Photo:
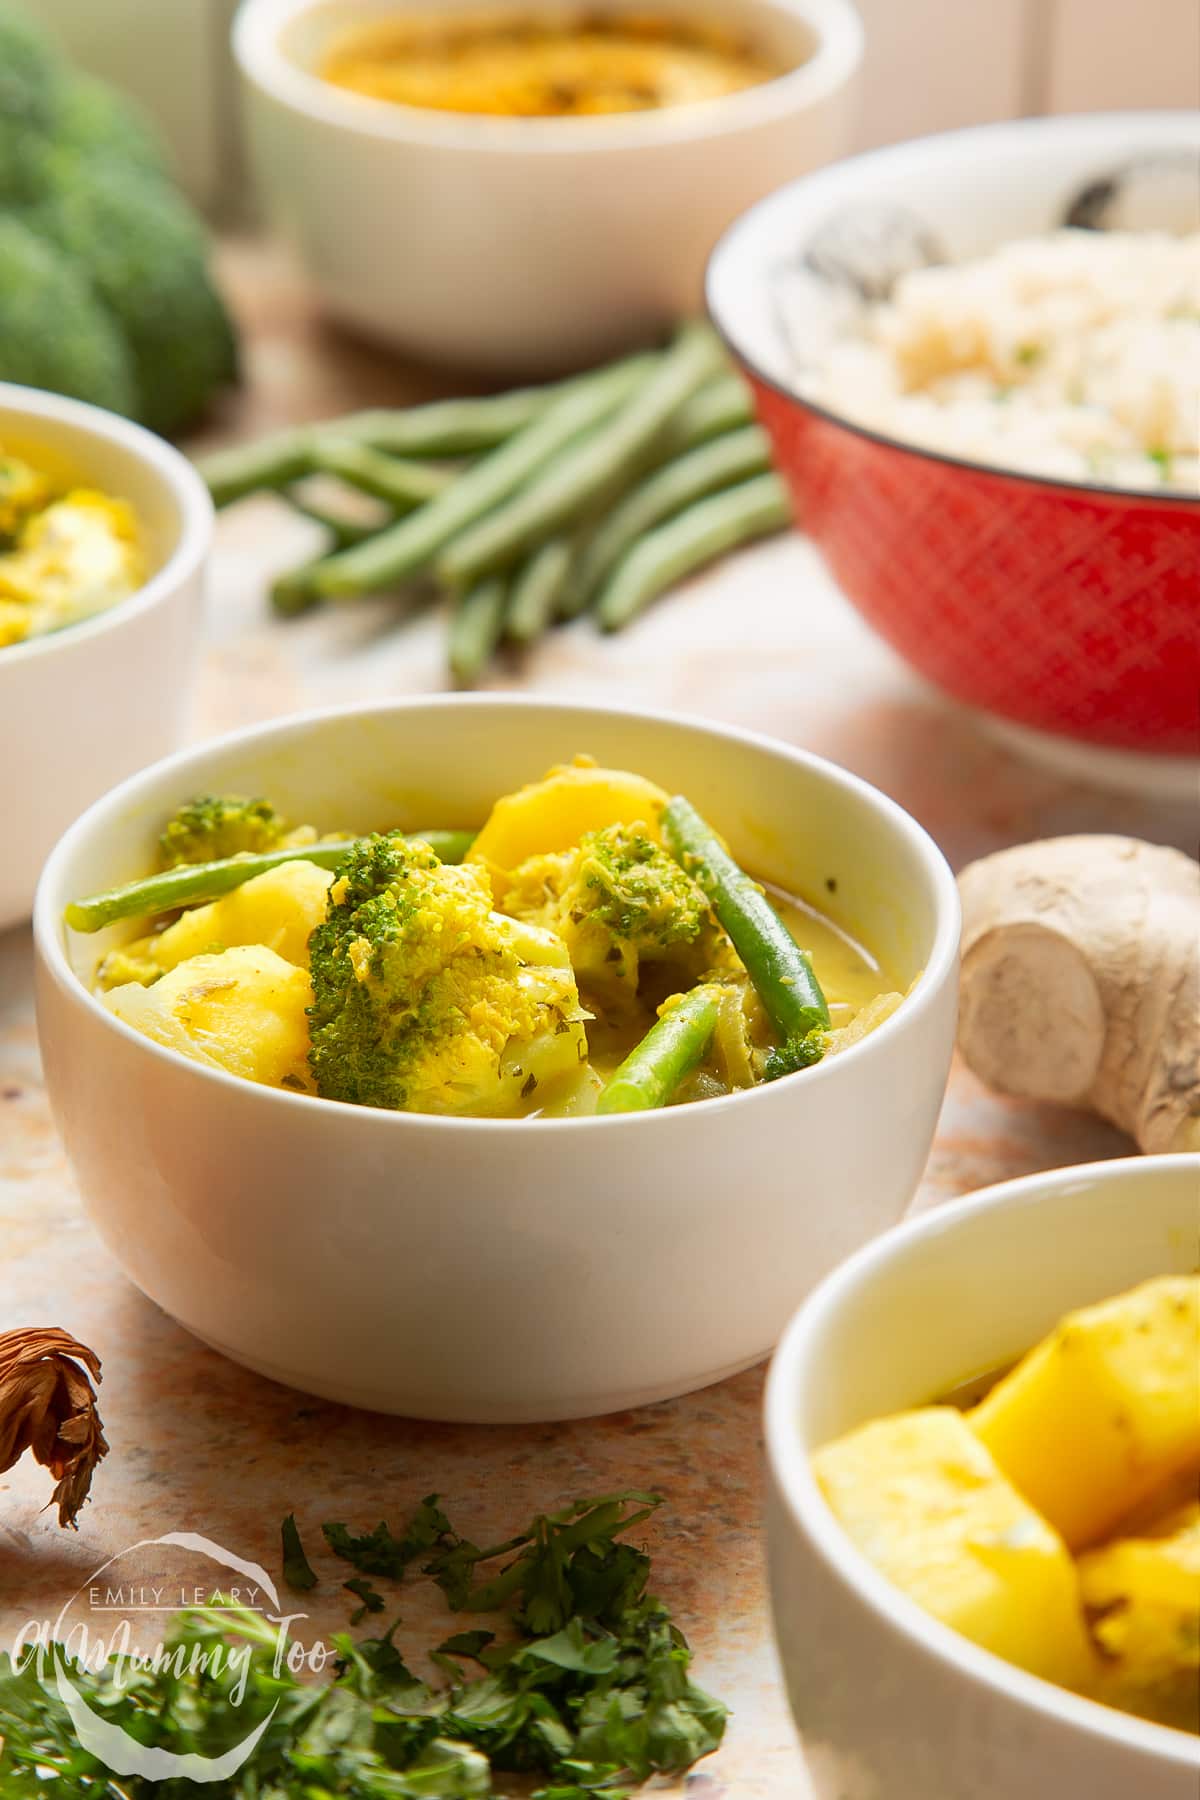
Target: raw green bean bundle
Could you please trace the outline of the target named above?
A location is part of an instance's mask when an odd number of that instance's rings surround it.
[[[311,576],[314,590],[325,597],[346,598],[383,589],[425,567],[444,546],[505,499],[581,435],[616,409],[644,380],[655,359],[638,356],[614,365],[563,393],[500,448],[471,467],[430,503],[362,544],[332,556]]]
[[[238,856],[204,864],[183,864],[67,905],[64,911],[65,922],[76,931],[91,933],[124,918],[148,917],[177,908],[215,899],[252,879],[290,861],[306,860],[326,869],[336,869],[356,840],[345,839]],[[428,845],[444,863],[461,863],[474,840],[475,832],[437,829],[407,835]]]
[[[719,921],[730,938],[771,1021],[786,1043],[805,1038],[814,1031],[830,1027],[828,1006],[807,954],[799,947],[757,883],[744,873],[711,829],[685,798],[677,795],[664,810],[662,818],[663,837],[668,849],[705,892]]]
[[[639,1044],[614,1073],[599,1097],[597,1111],[603,1114],[646,1110],[664,1107],[683,1080],[704,1055],[716,1026],[723,990],[719,985],[705,985],[694,989],[670,1003]]]
[[[610,420],[572,448],[537,483],[521,488],[511,499],[446,546],[438,564],[438,572],[449,585],[461,587],[499,569],[505,569],[536,544],[603,503],[633,475],[637,474],[676,410],[722,365],[722,350],[708,326],[686,326],[653,373]]]

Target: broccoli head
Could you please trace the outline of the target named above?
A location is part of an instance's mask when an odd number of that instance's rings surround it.
[[[134,381],[127,349],[117,325],[78,267],[14,216],[0,214],[0,378],[50,390],[128,415],[134,408]]]
[[[278,847],[289,828],[270,803],[263,798],[200,795],[185,804],[168,823],[159,837],[160,863],[163,868],[214,861],[245,853],[259,853]]]
[[[48,193],[22,215],[38,234],[58,247],[89,281],[117,325],[130,353],[137,418],[155,430],[166,434],[185,426],[201,411],[214,390],[237,375],[236,345],[230,322],[208,273],[206,241],[201,227],[176,194],[160,180],[134,168],[62,154],[65,168]]]
[[[444,866],[427,845],[386,834],[354,844],[330,893],[326,921],[315,928],[309,942],[314,1001],[310,1013],[310,1063],[320,1096],[369,1106],[444,1114],[513,1115],[538,1108],[546,1089],[580,1077],[588,1052],[577,988],[563,944],[553,936],[493,912],[489,878],[478,865]]]
[[[662,965],[676,978],[734,971],[738,966],[729,941],[717,923],[706,895],[674,858],[635,827],[617,824],[585,835],[576,849],[534,857],[517,867],[504,899],[505,910],[514,916],[556,932],[566,944],[578,978],[584,986],[613,998],[635,994],[644,967]]]

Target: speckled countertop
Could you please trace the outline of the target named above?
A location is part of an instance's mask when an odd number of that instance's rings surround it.
[[[103,1412],[112,1447],[77,1535],[61,1533],[43,1510],[47,1478],[27,1462],[0,1478],[0,1648],[25,1619],[53,1617],[100,1563],[136,1540],[191,1529],[278,1572],[278,1520],[294,1509],[314,1545],[320,1520],[340,1517],[366,1527],[437,1489],[476,1540],[502,1534],[579,1492],[653,1486],[668,1496],[663,1518],[646,1529],[658,1590],[671,1604],[695,1648],[697,1677],[733,1707],[726,1745],[687,1779],[659,1791],[711,1800],[802,1800],[808,1789],[776,1669],[766,1599],[759,1518],[761,1368],[678,1401],[580,1424],[509,1428],[438,1427],[362,1414],[312,1400],[243,1371],[195,1342],[128,1285],[91,1230],[50,1122],[36,1053],[28,931],[0,935],[0,1326],[61,1324],[104,1358]],[[1191,810],[1068,783],[1023,764],[913,679],[865,629],[798,538],[740,557],[658,607],[635,631],[608,641],[575,627],[497,674],[494,685],[582,698],[612,698],[685,710],[771,733],[834,758],[891,793],[932,831],[955,865],[1006,843],[1069,830],[1118,830],[1187,845]],[[195,719],[198,737],[317,704],[434,690],[443,685],[440,626],[432,617],[396,625],[386,601],[279,625],[266,615],[261,591],[270,575],[307,554],[307,528],[269,500],[253,500],[221,519],[212,573],[209,650]],[[248,388],[221,423],[226,438],[359,405],[431,397],[438,385],[324,329],[281,264],[253,244],[226,250],[227,279],[248,332]],[[956,1070],[916,1207],[1030,1170],[1125,1152],[1118,1135],[1083,1117],[1003,1104]],[[403,1597],[403,1643],[436,1642],[430,1597],[417,1586]],[[311,1639],[345,1622],[345,1600],[331,1574],[301,1634]]]

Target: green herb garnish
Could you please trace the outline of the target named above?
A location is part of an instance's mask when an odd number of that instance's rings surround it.
[[[301,1592],[310,1590],[317,1585],[317,1578],[306,1557],[294,1515],[290,1513],[282,1522],[281,1528],[283,1577],[286,1584],[291,1590]]]
[[[80,1800],[159,1800],[193,1784],[111,1774],[81,1747],[53,1676],[56,1659],[92,1708],[144,1746],[212,1756],[264,1725],[251,1758],[240,1770],[205,1789],[211,1800],[487,1800],[505,1790],[498,1772],[524,1771],[542,1779],[532,1800],[614,1800],[654,1773],[681,1773],[721,1743],[726,1709],[690,1681],[688,1647],[662,1603],[646,1595],[649,1557],[622,1538],[662,1504],[657,1495],[633,1492],[586,1500],[542,1516],[504,1543],[483,1550],[458,1534],[431,1495],[396,1537],[385,1524],[359,1536],[340,1523],[323,1527],[329,1547],[363,1571],[344,1585],[361,1601],[355,1620],[385,1605],[366,1573],[398,1579],[419,1557],[455,1610],[495,1612],[497,1630],[469,1629],[445,1638],[431,1658],[446,1680],[438,1686],[416,1677],[393,1642],[397,1624],[375,1639],[335,1634],[336,1675],[329,1681],[300,1680],[287,1665],[288,1640],[260,1615],[242,1607],[212,1606],[174,1614],[165,1635],[168,1657],[119,1681],[116,1662],[88,1671],[60,1647],[53,1657],[0,1658],[0,1794],[10,1800]],[[283,1526],[285,1577],[291,1585],[316,1584],[291,1514]],[[468,1677],[456,1657],[471,1658],[484,1672]]]

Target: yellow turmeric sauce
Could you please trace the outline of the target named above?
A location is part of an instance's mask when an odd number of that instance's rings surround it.
[[[416,108],[515,117],[591,116],[653,110],[716,99],[771,80],[785,71],[742,37],[712,24],[640,13],[543,17],[505,9],[451,15],[413,14],[362,27],[339,37],[318,68],[324,80],[352,92]]]

